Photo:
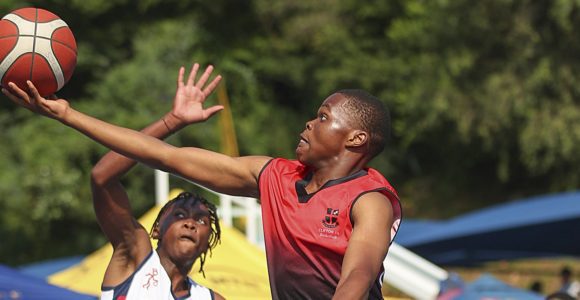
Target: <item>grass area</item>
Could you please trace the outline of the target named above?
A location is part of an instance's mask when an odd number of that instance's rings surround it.
[[[443,267],[446,271],[458,273],[462,279],[468,283],[476,279],[483,273],[489,273],[510,285],[524,289],[529,289],[533,282],[537,281],[541,283],[542,287],[542,294],[547,295],[559,289],[560,285],[560,272],[563,266],[569,266],[573,271],[574,279],[580,280],[580,258],[556,258],[552,259],[532,259],[512,261],[501,261],[488,263],[477,267]],[[411,299],[406,295],[392,286],[386,285],[383,288],[383,295],[396,298]]]

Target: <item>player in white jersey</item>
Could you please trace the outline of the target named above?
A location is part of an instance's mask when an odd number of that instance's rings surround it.
[[[128,278],[120,284],[113,287],[102,285],[102,291],[101,300],[149,299],[168,300],[178,299],[183,300],[187,299],[204,300],[222,299],[222,297],[215,293],[210,289],[200,285],[188,277],[184,277],[182,284],[187,292],[180,297],[175,293],[176,289],[172,289],[173,283],[167,271],[162,263],[158,248],[157,252],[152,250],[147,258],[138,266],[136,271]],[[188,206],[193,208],[193,215],[197,214],[196,219],[198,223],[206,222],[210,224],[211,220],[215,214],[215,206],[211,205],[213,213],[209,213],[204,203],[205,199],[186,192],[181,194],[166,206],[170,210],[165,214],[183,214],[182,210],[187,210]],[[192,243],[196,239],[191,235]],[[208,235],[202,235],[201,240]],[[219,240],[215,239],[213,241],[217,242]]]
[[[137,162],[112,151],[104,156],[94,167],[91,175],[94,207],[99,224],[111,243],[114,250],[102,283],[102,300],[189,299],[224,299],[221,295],[194,282],[188,275],[198,257],[201,263],[200,272],[202,272],[206,253],[218,244],[220,237],[220,229],[215,206],[203,198],[189,193],[183,193],[166,204],[161,210],[151,230],[150,236],[145,228],[132,216],[129,198],[120,180]],[[210,65],[196,82],[195,78],[199,65],[195,64],[186,83],[183,82],[184,68],[179,68],[178,85],[172,111],[141,131],[157,139],[163,139],[189,124],[204,121],[223,108],[217,105],[203,110],[202,105],[206,98],[215,88],[221,79],[219,75],[206,86],[213,69]],[[150,238],[158,239],[157,249],[153,249]]]

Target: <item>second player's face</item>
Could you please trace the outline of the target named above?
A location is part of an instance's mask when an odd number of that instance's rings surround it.
[[[211,231],[210,214],[206,206],[200,202],[188,199],[188,200],[175,203],[164,215],[160,222],[159,232],[161,243],[160,247],[173,259],[187,263],[195,261],[200,255],[208,249],[209,239]]]
[[[342,105],[346,100],[343,95],[335,93],[330,96],[326,99],[318,110],[316,118],[307,122],[305,130],[301,133],[299,142],[296,149],[296,155],[298,160],[310,166],[322,167],[326,164],[330,164],[334,163],[334,159],[345,149],[345,144],[351,129],[347,122],[349,117]]]

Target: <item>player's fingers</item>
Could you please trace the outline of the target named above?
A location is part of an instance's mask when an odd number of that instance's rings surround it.
[[[177,86],[178,88],[183,86],[183,82],[184,70],[185,70],[183,66],[181,66],[178,73],[177,84]]]
[[[188,86],[192,86],[194,82],[197,72],[199,68],[199,64],[198,63],[194,63],[192,69],[188,78],[187,84]]]
[[[30,105],[25,101],[12,93],[12,92],[5,88],[2,88],[2,93],[6,96],[13,102],[18,105],[23,106],[30,109]]]
[[[9,97],[10,100],[16,104],[24,107],[30,110],[35,111],[35,110],[30,100],[30,96],[15,84],[11,82],[8,84],[11,90],[7,89],[3,89],[4,94]]]
[[[13,100],[18,100],[19,102],[26,103],[30,103],[30,96],[23,90],[15,84],[13,82],[9,82],[8,85],[9,86],[11,90],[10,93],[16,98]]]
[[[23,107],[29,108],[29,107],[26,102],[10,93],[9,91],[3,88],[2,91],[2,93],[8,97],[11,101],[18,105],[25,106]]]
[[[37,104],[43,100],[42,96],[40,96],[39,92],[31,81],[27,80],[27,83],[30,94],[33,96],[31,100],[35,103]]]
[[[204,114],[209,118],[218,112],[224,109],[224,106],[220,105],[216,105],[208,108],[204,110]]]
[[[221,75],[217,75],[203,91],[206,97],[213,92],[213,91],[221,81],[222,77]]]
[[[196,87],[200,89],[200,91],[209,78],[209,77],[213,70],[213,66],[212,65],[208,65],[206,69],[196,84]]]

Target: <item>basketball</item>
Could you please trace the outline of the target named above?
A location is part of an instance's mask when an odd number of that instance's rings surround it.
[[[0,83],[1,87],[7,87],[9,82],[14,82],[17,86],[26,91],[28,90],[26,83],[27,80],[33,81],[41,96],[48,96],[61,89],[70,79],[76,66],[77,58],[77,48],[74,36],[67,24],[55,14],[43,9],[28,7],[15,10],[4,16],[0,21]]]

